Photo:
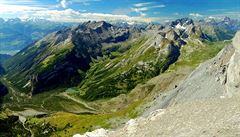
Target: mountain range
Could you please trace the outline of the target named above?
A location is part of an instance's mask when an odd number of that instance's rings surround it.
[[[4,50],[9,48],[5,46],[13,47],[20,51],[11,57],[6,57],[2,63],[0,69],[1,78],[0,83],[2,106],[3,111],[0,114],[0,124],[10,120],[12,133],[1,131],[7,136],[21,135],[24,136],[32,135],[39,136],[53,136],[56,134],[60,136],[71,136],[77,133],[84,133],[101,127],[106,128],[115,128],[120,126],[127,122],[130,118],[135,118],[140,115],[149,115],[150,112],[189,100],[194,100],[201,98],[215,97],[218,92],[212,92],[215,89],[222,88],[216,82],[227,84],[226,77],[234,77],[230,69],[226,75],[227,63],[231,56],[227,56],[229,51],[232,55],[233,48],[229,49],[225,45],[231,45],[231,40],[240,27],[239,22],[226,17],[224,20],[217,21],[213,20],[205,20],[195,21],[189,18],[182,18],[163,25],[157,24],[132,25],[119,23],[111,24],[104,21],[90,21],[75,25],[63,27],[62,25],[49,23],[47,25],[54,25],[41,30],[39,37],[18,47],[4,44]],[[15,31],[22,21],[16,19],[0,22],[14,25]],[[22,24],[40,24],[46,20],[34,20],[26,21]],[[219,52],[225,56],[219,55],[210,64],[200,65],[202,63],[216,56]],[[207,74],[212,74],[216,79],[205,77],[205,70],[211,67]],[[207,87],[208,84],[203,82],[209,82],[214,88]],[[24,132],[19,132],[22,127],[24,127]],[[8,125],[2,124],[6,129]],[[1,25],[5,29],[6,25]],[[31,29],[35,31],[39,29]]]
[[[4,64],[7,72],[7,78],[15,83],[17,87],[23,91],[30,92],[33,94],[48,90],[50,90],[45,88],[55,88],[61,86],[59,85],[68,87],[77,86],[82,93],[84,98],[91,100],[104,97],[114,97],[122,93],[127,93],[142,81],[158,75],[166,70],[170,64],[174,63],[180,54],[180,48],[189,41],[196,42],[191,39],[198,39],[200,42],[208,38],[201,30],[200,26],[195,26],[191,19],[183,19],[178,25],[174,24],[166,27],[155,25],[148,25],[145,30],[126,28],[120,28],[104,22],[86,22],[76,27],[64,29],[51,34],[18,53]],[[178,28],[179,24],[185,29]],[[101,77],[101,82],[99,82],[100,78],[97,77]],[[98,94],[102,93],[102,97]],[[100,86],[105,84],[105,87]]]

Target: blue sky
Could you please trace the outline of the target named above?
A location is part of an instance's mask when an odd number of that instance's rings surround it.
[[[186,17],[190,17],[194,19],[209,18],[221,18],[227,16],[234,18],[240,18],[240,0],[0,0],[0,17],[5,18],[13,18],[18,17],[23,19],[31,17],[43,18],[46,19],[61,22],[80,22],[90,20],[99,20],[116,21],[139,22],[164,22],[169,20],[173,20],[177,18]]]

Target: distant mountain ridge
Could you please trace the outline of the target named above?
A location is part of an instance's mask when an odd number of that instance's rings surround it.
[[[240,22],[239,20],[235,20],[228,17],[223,18],[225,19],[219,20],[211,19],[201,20],[197,23],[203,28],[203,32],[207,34],[212,41],[227,40],[232,39],[235,34],[240,28]]]

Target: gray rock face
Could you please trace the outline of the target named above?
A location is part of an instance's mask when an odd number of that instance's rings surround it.
[[[185,26],[189,25],[194,24],[193,20],[189,18],[181,18],[183,19],[178,19],[170,23],[170,26],[174,27],[179,24],[183,26]]]
[[[240,31],[238,31],[233,39],[233,45],[236,50],[236,52],[240,52]]]
[[[227,80],[226,87],[229,98],[230,97],[235,93],[240,91],[240,30],[235,36],[233,40],[233,46],[235,50],[235,52],[233,56],[231,58],[229,62],[229,66],[227,72]]]
[[[177,40],[179,37],[177,33],[172,29],[170,30],[166,33],[166,38],[173,41]]]

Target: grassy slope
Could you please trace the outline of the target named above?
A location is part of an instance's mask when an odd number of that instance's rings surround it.
[[[12,110],[18,111],[22,111],[26,108],[30,108],[34,109],[38,111],[42,111],[50,113],[55,113],[61,111],[63,111],[71,113],[80,113],[84,112],[85,113],[90,112],[88,113],[93,113],[92,110],[91,110],[81,103],[76,102],[70,99],[65,97],[60,94],[61,93],[65,91],[65,89],[55,89],[57,90],[50,91],[36,95],[31,98],[28,96],[24,94],[20,94],[16,92],[10,91],[10,93],[6,96],[4,98],[4,102],[5,108],[8,108]]]
[[[81,91],[72,96],[79,96],[84,99],[92,101],[98,99],[115,97],[121,94],[125,94],[132,90],[137,84],[142,83],[155,76],[159,74],[159,71],[164,67],[166,59],[166,55],[159,55],[158,50],[153,47],[145,48],[150,45],[146,44],[147,38],[141,38],[136,41],[123,44],[122,46],[117,45],[114,47],[108,47],[115,51],[108,55],[108,57],[104,57],[96,62],[92,63],[91,68],[87,73],[85,80],[80,84],[78,91]],[[126,51],[126,49],[130,49]]]
[[[25,87],[25,85],[29,82],[30,78],[30,76],[36,74],[40,75],[45,72],[50,71],[54,68],[54,64],[55,64],[61,61],[65,56],[71,52],[74,46],[72,43],[62,44],[56,45],[58,46],[51,47],[52,43],[48,43],[44,44],[45,43],[44,39],[43,41],[36,42],[34,46],[28,47],[27,52],[28,50],[28,53],[24,53],[26,52],[24,51],[19,52],[16,56],[4,62],[3,66],[4,66],[6,70],[10,70],[6,76],[7,79],[13,83],[16,88],[23,92],[28,93],[32,90],[30,86]],[[19,71],[19,70],[23,70],[24,71]],[[12,68],[10,67],[15,66]],[[41,54],[38,53],[40,52]],[[47,55],[49,56],[44,56]],[[15,76],[17,75],[18,77]]]
[[[135,118],[138,114],[135,110],[135,108],[141,104],[141,100],[136,102],[128,106],[127,108],[117,112],[111,113],[94,115],[90,114],[84,114],[78,115],[70,113],[62,112],[55,113],[48,117],[39,119],[40,118],[30,118],[27,123],[33,126],[33,131],[34,129],[37,133],[40,126],[41,127],[42,123],[46,123],[50,124],[50,127],[54,127],[55,129],[51,136],[72,136],[73,134],[80,133],[84,133],[88,131],[91,131],[100,127],[107,128],[116,128],[116,127],[120,121],[120,123],[127,121],[126,120],[131,118]]]
[[[181,54],[178,61],[171,66],[168,71],[175,71],[180,68],[186,66],[190,66],[194,68],[198,66],[201,63],[205,61],[214,57],[225,45],[230,44],[230,41],[222,41],[218,42],[206,42],[201,45],[203,46],[197,46],[192,42],[188,43],[188,45],[187,45],[181,49]]]

